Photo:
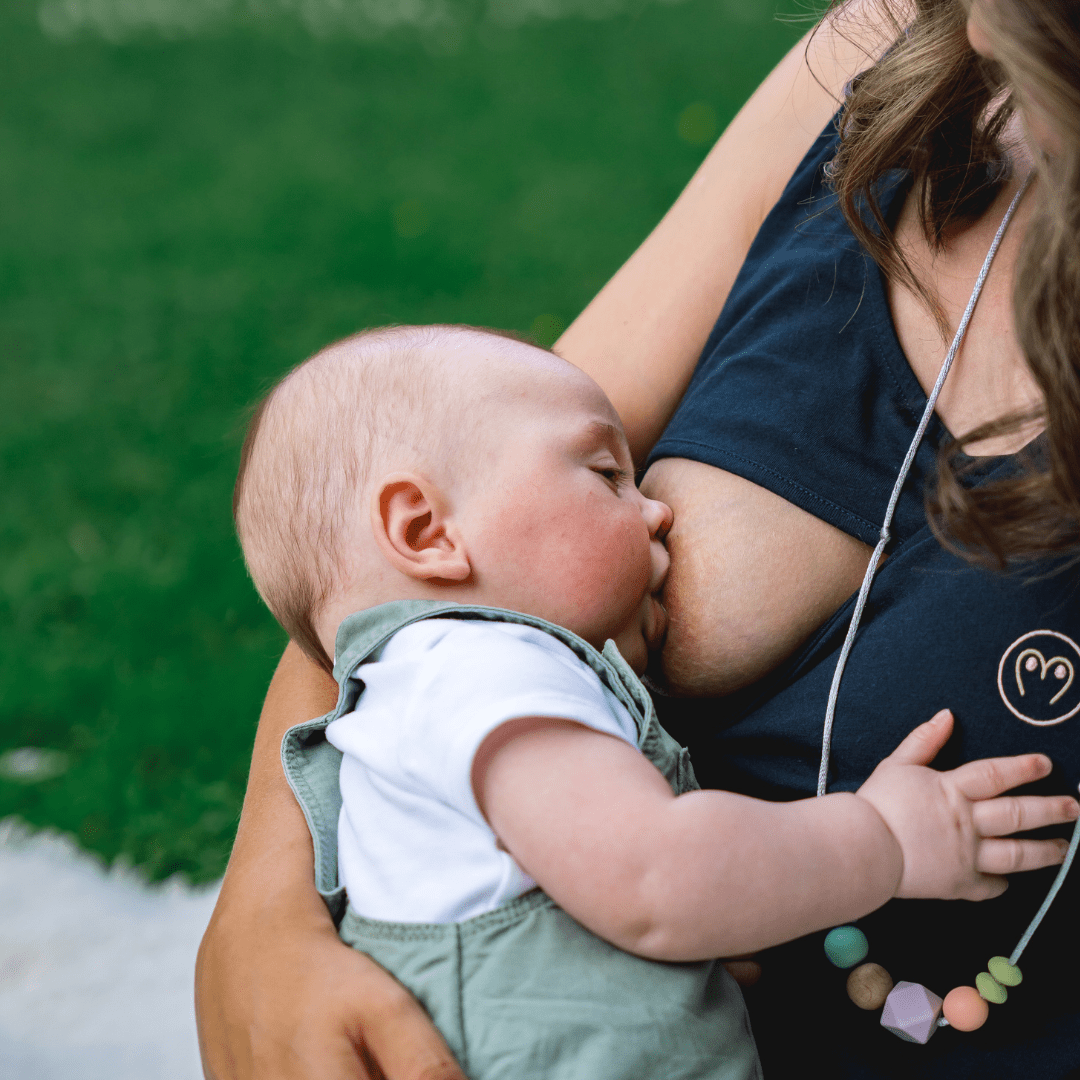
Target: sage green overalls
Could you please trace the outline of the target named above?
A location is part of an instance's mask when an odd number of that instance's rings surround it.
[[[478,619],[525,624],[543,629],[571,648],[628,709],[639,730],[638,746],[678,793],[698,788],[686,752],[659,726],[649,694],[609,640],[602,654],[568,631],[532,617],[499,609],[404,600],[361,612],[343,621],[337,636],[335,674],[341,689],[334,712],[290,729],[283,739],[282,758],[286,775],[302,807],[314,840],[316,882],[344,941],[375,959],[423,1003],[470,1080],[743,1080],[760,1077],[760,1067],[739,987],[719,962],[661,963],[633,956],[591,934],[537,888],[495,910],[454,924],[393,923],[366,919],[349,908],[337,874],[337,830],[341,799],[338,781],[341,753],[324,739],[327,723],[353,710],[364,685],[353,676],[364,661],[377,658],[384,644],[403,626],[430,617]]]

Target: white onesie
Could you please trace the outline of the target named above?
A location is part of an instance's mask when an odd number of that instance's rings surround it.
[[[542,630],[516,624],[432,618],[405,626],[385,645],[376,659],[361,666],[354,675],[366,686],[355,709],[327,726],[327,740],[344,753],[340,773],[342,804],[338,827],[338,868],[351,908],[367,918],[401,922],[457,922],[494,909],[536,886],[499,843],[476,804],[471,782],[472,761],[485,738],[508,719],[549,715],[574,721],[637,745],[637,729],[627,710],[571,650]]]

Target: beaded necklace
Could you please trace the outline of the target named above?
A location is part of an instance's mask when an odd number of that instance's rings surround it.
[[[826,935],[824,946],[829,960],[839,968],[853,968],[847,982],[848,996],[861,1008],[872,1010],[883,1007],[881,1025],[906,1041],[925,1044],[940,1025],[964,1031],[979,1029],[989,1016],[989,1003],[1002,1004],[1007,1000],[1007,988],[1021,984],[1022,976],[1017,962],[1063,884],[1080,843],[1080,823],[1078,819],[1064,862],[1033,920],[1010,955],[991,957],[985,971],[976,976],[976,986],[955,987],[943,999],[920,984],[902,981],[894,985],[891,976],[880,965],[864,962],[870,948],[865,934],[855,926],[836,927]],[[865,607],[868,594],[891,535],[889,530],[900,494],[926,430],[1005,231],[1033,176],[1029,174],[1012,200],[996,232],[893,487],[877,543],[869,562],[831,682],[824,724],[817,796],[825,795],[835,711],[841,680]]]

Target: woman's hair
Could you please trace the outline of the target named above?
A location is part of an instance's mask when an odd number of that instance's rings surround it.
[[[895,33],[895,44],[877,63],[853,80],[840,121],[840,145],[828,175],[848,224],[885,274],[921,297],[946,333],[942,309],[905,260],[879,202],[880,181],[893,169],[909,169],[925,236],[932,250],[943,250],[953,235],[989,207],[1007,173],[1000,136],[1017,105],[1047,127],[1056,142],[1051,153],[1038,152],[1039,183],[1026,198],[1038,200],[1020,255],[1014,298],[1016,333],[1045,402],[1037,410],[1002,417],[961,435],[942,452],[936,489],[929,498],[930,519],[941,540],[973,561],[1004,567],[1011,562],[1078,549],[1080,542],[1080,4],[1073,0],[977,0],[977,16],[992,44],[996,59],[988,61],[972,50],[966,34],[968,4],[960,0],[878,0]],[[1023,468],[1011,477],[972,485],[967,475],[973,465],[964,448],[992,436],[1015,432],[1036,419],[1045,422],[1045,437],[1020,456]]]

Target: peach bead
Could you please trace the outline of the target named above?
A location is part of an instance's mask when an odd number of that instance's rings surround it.
[[[982,1026],[988,1018],[989,1004],[980,995],[976,988],[968,986],[961,986],[950,991],[944,999],[943,1014],[945,1018],[952,1027],[960,1031],[973,1031]]]

